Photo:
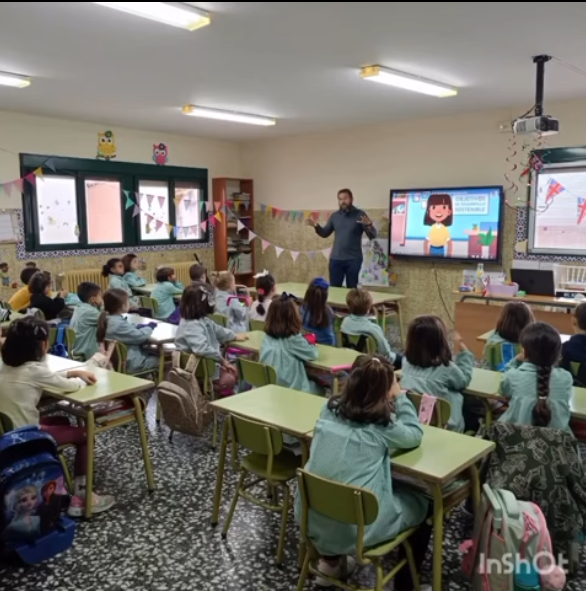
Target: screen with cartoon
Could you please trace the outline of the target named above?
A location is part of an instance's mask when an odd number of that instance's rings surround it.
[[[499,235],[502,229],[503,188],[499,186],[489,187],[455,188],[443,189],[426,189],[391,191],[390,217],[391,230],[389,251],[391,256],[486,262],[500,262]]]

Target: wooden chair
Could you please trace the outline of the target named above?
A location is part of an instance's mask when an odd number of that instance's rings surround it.
[[[379,512],[379,503],[377,497],[371,491],[329,480],[298,469],[298,492],[301,502],[301,537],[307,548],[304,557],[302,571],[299,578],[297,590],[303,591],[309,573],[325,579],[333,586],[352,591],[382,591],[401,569],[408,565],[416,591],[420,591],[419,579],[409,538],[418,528],[408,529],[394,538],[373,547],[365,547],[364,541],[365,527],[375,522]],[[318,570],[319,552],[309,535],[309,527],[310,511],[319,514],[336,522],[351,525],[356,528],[356,556],[360,564],[376,566],[376,584],[375,589],[351,586],[341,578],[325,575]],[[406,558],[401,560],[385,575],[383,568],[383,564],[386,557],[401,545],[405,548]]]

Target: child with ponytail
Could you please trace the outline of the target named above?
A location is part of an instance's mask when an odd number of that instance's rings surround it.
[[[262,322],[266,321],[268,310],[271,303],[272,299],[276,294],[276,282],[273,276],[265,269],[263,272],[256,275],[255,278],[255,286],[257,295],[257,299],[251,306],[249,314],[251,320],[257,320]]]
[[[569,372],[557,366],[560,359],[562,345],[559,333],[550,325],[538,322],[527,326],[521,334],[520,343],[523,352],[507,366],[499,391],[504,396],[510,399],[509,407],[499,420],[505,422],[570,431],[571,408],[570,404],[573,394],[573,378]]]
[[[333,311],[327,303],[330,285],[324,278],[318,277],[312,281],[309,285],[305,295],[302,311],[302,315],[303,329],[314,334],[317,339],[317,343],[323,345],[336,346],[336,340],[334,329],[335,317]]]

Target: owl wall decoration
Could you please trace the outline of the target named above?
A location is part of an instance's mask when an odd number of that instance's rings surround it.
[[[163,165],[167,164],[169,160],[168,155],[168,149],[167,145],[163,143],[153,144],[153,155],[152,157],[154,162],[158,165]]]
[[[116,158],[117,152],[116,139],[115,134],[111,131],[106,131],[98,133],[98,141],[97,154],[96,158],[100,159],[109,160]]]

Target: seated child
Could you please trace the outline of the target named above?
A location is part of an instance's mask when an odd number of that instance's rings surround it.
[[[459,334],[454,336],[457,355],[454,361],[449,345],[446,326],[439,317],[430,315],[416,317],[409,325],[401,378],[401,385],[404,389],[428,394],[448,400],[451,406],[451,415],[447,426],[452,430],[463,432],[465,427],[463,411],[463,391],[471,382],[474,366],[474,355],[466,347]]]
[[[424,495],[404,488],[392,478],[392,465],[389,457],[396,451],[412,449],[420,445],[423,437],[423,430],[414,407],[401,390],[394,375],[392,365],[385,357],[365,355],[355,361],[347,384],[341,396],[332,398],[327,402],[315,427],[309,460],[305,468],[310,473],[348,485],[364,488],[375,494],[379,503],[378,517],[374,523],[366,527],[364,541],[367,548],[394,538],[403,531],[419,526],[418,531],[410,538],[416,567],[419,572],[425,556],[431,535],[431,527],[425,521],[428,515],[429,503]],[[326,575],[339,576],[341,567],[339,557],[356,554],[356,527],[340,522],[336,522],[316,512],[310,512],[308,519],[309,534],[322,557],[317,568]],[[399,591],[411,591],[415,588],[409,568],[404,566],[394,580],[394,590]],[[300,499],[298,494],[295,510],[296,518],[300,522]],[[405,558],[405,551],[401,545],[399,559]],[[322,586],[326,581],[318,577],[317,584]]]
[[[189,270],[190,279],[192,283],[197,283],[202,282],[211,285],[210,279],[209,279],[206,268],[202,264],[198,263],[191,266]]]
[[[335,346],[336,340],[334,329],[335,318],[332,309],[327,305],[329,284],[324,278],[318,277],[311,282],[306,290],[302,312],[302,319],[303,329],[316,335],[317,343],[324,345]]]
[[[103,303],[100,285],[89,282],[82,282],[78,288],[77,294],[82,304],[75,307],[70,323],[70,327],[75,331],[76,335],[75,341],[73,347],[73,354],[82,356],[86,361],[91,359],[98,352],[100,348],[97,337],[97,332],[101,309]]]
[[[267,270],[255,276],[255,285],[257,296],[257,300],[251,304],[249,315],[251,320],[257,320],[262,322],[266,321],[268,310],[272,300],[276,293],[276,282],[274,278]]]
[[[389,359],[396,369],[402,368],[402,356],[392,351],[389,343],[386,338],[382,329],[375,320],[370,317],[373,313],[373,302],[372,295],[368,291],[360,289],[352,289],[347,294],[346,301],[350,315],[343,319],[341,326],[341,333],[349,335],[358,336],[364,335],[373,337],[376,342],[377,348],[377,353]]]
[[[103,296],[104,311],[100,315],[97,334],[97,339],[100,344],[106,341],[117,341],[127,346],[128,352],[126,366],[126,373],[135,373],[151,369],[156,370],[159,366],[159,359],[157,355],[151,354],[145,347],[157,323],[151,323],[147,325],[138,325],[131,322],[123,315],[128,313],[130,304],[127,292],[120,289],[108,289]]]
[[[524,328],[535,321],[533,313],[530,307],[523,302],[508,302],[502,309],[497,324],[496,329],[490,336],[487,341],[484,352],[488,368],[493,370],[502,371],[505,367],[516,355],[515,346],[519,344],[519,338]],[[492,367],[488,355],[490,348],[495,345],[501,345],[503,354],[503,363],[498,367]]]
[[[247,331],[249,326],[248,317],[248,309],[242,300],[236,297],[236,287],[235,278],[233,274],[229,272],[224,272],[219,275],[216,283],[216,304],[215,309],[216,313],[222,314],[228,318],[228,328],[237,333],[243,333]]]
[[[236,384],[238,375],[237,368],[226,360],[222,355],[222,346],[232,341],[243,341],[248,339],[247,335],[236,335],[232,330],[222,327],[211,319],[209,315],[214,313],[215,303],[215,296],[213,288],[205,283],[202,282],[188,286],[183,293],[180,304],[181,318],[176,334],[175,345],[181,351],[190,352],[199,357],[213,359],[216,363],[216,369],[212,379],[215,392],[222,393],[233,390]]]
[[[30,308],[34,308],[40,310],[44,315],[46,321],[55,320],[58,316],[66,307],[65,299],[69,293],[63,290],[59,292],[55,298],[50,297],[52,287],[51,274],[39,270],[31,279],[29,283],[29,289],[31,293],[31,297]]]
[[[572,323],[574,334],[569,340],[562,345],[562,357],[560,365],[565,369],[575,375],[574,381],[577,386],[586,387],[586,303],[581,303],[575,309],[572,318]],[[581,364],[576,373],[572,364]]]
[[[184,285],[176,279],[174,268],[166,267],[162,267],[157,270],[156,279],[158,283],[151,293],[151,297],[156,300],[158,304],[156,318],[162,320],[167,320],[175,315],[177,307],[175,303],[175,297],[180,296],[184,289]],[[174,323],[178,323],[180,318],[173,318]]]
[[[124,278],[125,273],[124,264],[122,260],[118,258],[110,258],[102,269],[102,276],[109,279],[109,289],[120,289],[126,292],[129,296],[130,308],[132,310],[137,310],[139,306],[139,297],[134,296],[131,288]]]
[[[142,287],[146,285],[146,280],[143,278],[138,276],[137,272],[139,264],[139,260],[136,254],[130,253],[122,257],[125,273],[123,278],[130,288],[138,287]]]
[[[309,380],[304,362],[318,359],[318,349],[304,338],[299,307],[295,298],[288,294],[282,294],[281,296],[273,300],[269,309],[265,326],[265,336],[262,342],[259,361],[264,364],[271,366],[276,370],[279,385],[310,393],[321,394],[321,390],[315,382]]]
[[[66,417],[61,416],[41,417],[37,407],[45,388],[57,389],[66,392],[74,392],[80,389],[84,383],[91,384],[96,382],[95,376],[87,371],[78,370],[56,373],[49,368],[46,357],[49,346],[49,327],[46,323],[30,316],[12,322],[1,350],[3,365],[0,370],[0,411],[12,421],[14,428],[40,424],[41,428],[52,436],[58,445],[72,444],[76,446],[74,470],[74,495],[68,513],[75,517],[80,517],[84,514],[87,465],[87,437],[85,428],[71,425]],[[92,498],[92,513],[99,513],[110,509],[115,503],[114,497],[94,494]]]
[[[14,311],[30,308],[31,294],[29,288],[30,279],[39,271],[36,267],[29,267],[27,266],[21,271],[20,280],[23,285],[24,286],[15,292],[8,302]]]
[[[549,324],[537,322],[530,325],[522,332],[520,342],[523,352],[510,363],[504,374],[499,390],[502,395],[510,399],[508,411],[507,409],[498,421],[570,431],[571,401],[573,394],[573,384],[572,375],[564,369],[556,367],[562,348],[560,334]]]

